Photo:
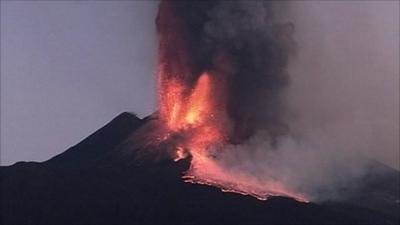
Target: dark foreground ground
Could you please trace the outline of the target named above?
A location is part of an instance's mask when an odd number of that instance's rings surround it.
[[[146,123],[146,119],[142,120],[129,113],[123,113],[92,135],[63,153],[43,163],[29,162],[20,162],[10,166],[0,167],[1,202],[0,215],[1,224],[156,224],[400,224],[399,207],[399,171],[378,163],[373,164],[370,174],[364,178],[357,190],[344,190],[348,198],[342,201],[319,204],[311,203],[301,203],[288,198],[274,197],[264,202],[248,196],[223,192],[213,187],[184,183],[180,177],[189,165],[188,160],[182,160],[177,163],[167,160],[151,162],[132,160],[130,154],[118,154],[121,144],[134,132]]]

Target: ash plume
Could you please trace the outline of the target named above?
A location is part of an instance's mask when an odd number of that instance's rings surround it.
[[[376,97],[366,88],[359,88],[360,83],[370,88],[373,72],[356,69],[368,65],[358,51],[353,52],[350,45],[346,48],[336,41],[328,42],[340,35],[330,30],[338,25],[336,19],[341,16],[350,20],[359,15],[350,10],[346,15],[340,15],[340,10],[330,7],[323,8],[319,2],[302,3],[263,1],[161,1],[156,22],[160,42],[159,53],[160,86],[169,80],[178,80],[186,85],[188,96],[202,74],[206,72],[218,81],[212,98],[217,100],[217,106],[227,114],[227,120],[218,120],[228,128],[228,142],[216,152],[209,165],[218,167],[217,172],[196,170],[195,174],[203,178],[199,183],[212,179],[217,187],[221,180],[227,184],[249,185],[254,189],[272,193],[277,190],[283,193],[302,193],[311,201],[345,197],[341,190],[355,188],[369,171],[370,156],[384,155],[379,151],[398,149],[398,103],[398,91],[395,95],[396,103],[384,101],[383,107],[361,98],[359,92],[364,93],[367,98]],[[320,6],[324,15],[308,15]],[[386,78],[398,84],[398,78],[389,72]],[[347,62],[339,61],[342,52],[347,52]],[[271,190],[267,187],[275,185],[279,188]],[[380,91],[381,100],[385,98],[384,92]],[[393,112],[389,110],[393,105],[397,107]],[[324,22],[315,18],[325,18]],[[290,60],[296,55],[296,61]]]
[[[284,122],[283,115],[282,95],[285,88],[288,84],[288,74],[286,69],[290,56],[294,49],[294,42],[291,38],[294,28],[291,23],[282,23],[278,21],[277,14],[281,9],[277,3],[266,1],[161,1],[156,22],[160,42],[159,59],[161,69],[165,75],[163,79],[178,79],[191,88],[202,72],[207,71],[226,83],[219,87],[224,90],[214,94],[219,101],[219,105],[223,105],[226,109],[230,122],[231,131],[230,142],[238,143],[255,134],[257,130],[263,129],[268,131],[271,138],[287,133],[287,126]]]

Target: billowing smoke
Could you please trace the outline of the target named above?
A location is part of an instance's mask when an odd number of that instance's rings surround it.
[[[218,170],[201,169],[199,165],[193,174],[214,185],[224,183],[247,186],[236,189],[252,189],[255,195],[264,192],[294,196],[299,193],[312,200],[321,200],[339,197],[341,189],[353,186],[366,174],[371,153],[398,149],[398,91],[395,86],[382,91],[382,86],[371,84],[381,79],[373,77],[379,73],[391,83],[398,83],[396,68],[371,71],[359,69],[379,58],[360,56],[358,50],[351,51],[353,44],[344,42],[333,32],[339,18],[347,18],[349,22],[359,15],[350,10],[342,16],[336,5],[321,7],[322,2],[298,3],[244,0],[240,1],[161,1],[157,21],[157,28],[160,40],[159,60],[162,73],[160,80],[161,87],[167,80],[178,80],[186,85],[188,96],[203,72],[215,77],[221,90],[213,92],[219,107],[226,110],[228,120],[221,120],[229,130],[229,140],[204,167],[213,167],[217,165]],[[373,104],[371,98],[378,102],[377,94],[383,99],[380,104]],[[322,13],[314,16],[308,14],[314,10]],[[388,97],[384,94],[388,91],[395,96]],[[369,92],[374,87],[375,93]]]
[[[218,99],[220,105],[224,106],[231,122],[232,132],[229,140],[234,143],[239,142],[251,136],[259,129],[264,129],[269,132],[272,137],[284,134],[288,130],[282,119],[282,91],[288,84],[287,66],[290,54],[294,49],[294,43],[291,37],[294,28],[291,23],[284,24],[278,23],[277,14],[280,9],[276,3],[265,1],[161,1],[157,21],[157,28],[160,40],[160,46],[159,59],[164,80],[178,79],[191,88],[202,73],[206,71],[226,83],[218,85],[221,91],[213,93],[213,98]]]

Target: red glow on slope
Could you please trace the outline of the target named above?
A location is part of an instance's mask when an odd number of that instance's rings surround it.
[[[221,113],[224,109],[217,108],[216,98],[213,98],[215,93],[216,83],[208,73],[204,73],[200,75],[193,88],[186,87],[183,82],[173,79],[169,80],[165,79],[161,84],[160,109],[160,115],[161,119],[166,125],[169,132],[168,136],[172,133],[181,135],[183,137],[175,142],[175,161],[181,160],[191,155],[192,157],[190,168],[183,177],[186,182],[209,185],[219,187],[222,191],[239,193],[246,195],[251,195],[261,200],[264,200],[271,196],[289,196],[299,201],[307,202],[306,197],[289,190],[278,182],[274,181],[261,181],[250,175],[231,171],[221,165],[215,157],[225,144],[227,146],[226,137],[226,128],[222,123],[227,118],[221,118]]]

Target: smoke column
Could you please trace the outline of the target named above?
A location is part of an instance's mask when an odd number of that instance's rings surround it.
[[[220,81],[219,88],[225,90],[213,93],[220,107],[225,107],[229,118],[231,130],[230,142],[238,143],[253,135],[259,129],[267,130],[272,138],[286,133],[287,128],[283,121],[282,116],[281,92],[288,83],[288,75],[286,69],[293,44],[291,37],[293,30],[293,24],[278,24],[276,16],[278,9],[275,3],[264,1],[161,1],[157,21],[157,28],[160,40],[159,61],[162,75],[161,86],[172,79],[176,79],[185,84],[188,89],[192,89],[195,82],[203,72],[207,71]],[[160,102],[164,102],[163,95]]]
[[[352,52],[353,43],[344,44],[335,28],[367,17],[357,10],[362,5],[342,5],[313,2],[231,1],[161,1],[156,23],[160,41],[159,60],[160,88],[173,79],[183,83],[188,97],[192,89],[197,89],[197,81],[206,72],[217,84],[212,97],[218,109],[226,113],[226,120],[220,120],[229,135],[228,140],[215,155],[212,162],[200,166],[191,174],[200,177],[213,185],[225,187],[235,185],[245,193],[268,193],[302,198],[301,192],[310,200],[323,200],[342,197],[339,190],[353,187],[368,171],[371,156],[376,157],[381,149],[398,149],[398,99],[398,90],[394,87],[387,88],[394,96],[387,99],[381,90],[374,92],[384,99],[385,104],[376,104],[360,96],[360,92],[372,98],[377,98],[369,89],[374,73],[360,69],[372,63],[356,51]],[[385,68],[391,82],[398,83],[398,68],[393,70]],[[160,99],[161,105],[165,100],[167,93],[161,93]],[[338,18],[346,18],[347,22],[338,22]],[[339,57],[347,57],[345,61],[340,61]],[[397,110],[389,111],[397,105]],[[382,80],[373,78],[377,82]],[[376,57],[377,62],[382,62]]]

